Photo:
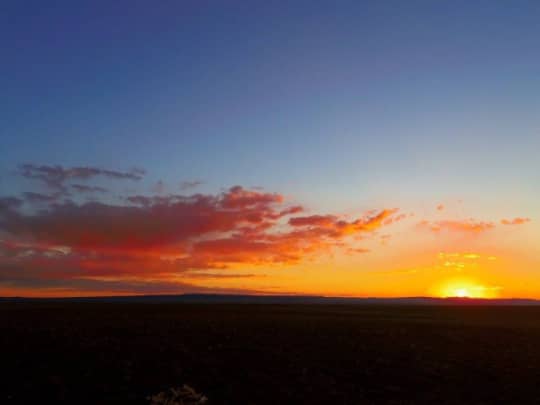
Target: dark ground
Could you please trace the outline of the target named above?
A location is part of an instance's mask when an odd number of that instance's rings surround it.
[[[341,404],[472,403],[540,404],[540,307],[316,305],[167,304],[99,303],[4,303],[0,303],[1,353],[0,404],[32,403],[106,404],[145,403],[147,395],[186,383],[207,395],[211,404]]]

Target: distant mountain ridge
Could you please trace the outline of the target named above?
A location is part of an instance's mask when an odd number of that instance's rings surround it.
[[[356,297],[335,297],[288,295],[230,295],[208,294],[183,294],[179,295],[150,295],[128,296],[86,297],[31,298],[25,297],[0,297],[0,302],[72,302],[131,303],[217,303],[244,304],[352,304],[365,305],[370,304],[393,305],[506,305],[512,306],[540,305],[540,300],[519,298],[489,299],[451,297],[447,298],[419,297],[408,297],[388,298],[368,297],[364,298]]]

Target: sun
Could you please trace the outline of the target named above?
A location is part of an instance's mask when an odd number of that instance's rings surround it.
[[[449,298],[453,297],[462,298],[497,298],[500,287],[487,286],[470,279],[465,279],[457,279],[447,280],[437,285],[432,291],[433,295],[444,298]]]
[[[471,295],[467,288],[457,288],[455,291],[455,296],[461,298],[471,297]]]

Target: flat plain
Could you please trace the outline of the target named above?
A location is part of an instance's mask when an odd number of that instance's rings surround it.
[[[0,303],[1,349],[0,403],[145,404],[149,395],[185,384],[208,396],[210,404],[462,404],[540,404],[540,307],[514,306],[471,306],[243,304],[18,302]]]

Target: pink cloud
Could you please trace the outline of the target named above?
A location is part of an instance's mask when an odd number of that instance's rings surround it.
[[[422,228],[428,229],[434,232],[446,231],[451,232],[456,232],[479,233],[487,231],[495,227],[495,223],[491,222],[479,221],[471,218],[464,220],[452,220],[430,221],[425,220],[418,223],[418,226]]]

